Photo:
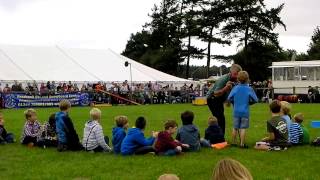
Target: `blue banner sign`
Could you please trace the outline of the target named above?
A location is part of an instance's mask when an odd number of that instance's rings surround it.
[[[90,102],[88,93],[75,93],[61,94],[45,96],[31,95],[24,94],[18,93],[12,93],[8,94],[4,94],[4,107],[7,108],[14,108],[35,107],[51,107],[58,106],[60,101],[64,99],[65,99],[69,100],[72,106],[88,106]]]

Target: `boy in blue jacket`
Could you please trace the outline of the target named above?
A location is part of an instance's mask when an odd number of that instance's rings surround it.
[[[63,100],[59,102],[59,107],[61,111],[56,113],[55,115],[56,125],[56,130],[58,138],[58,145],[57,149],[59,152],[67,150],[71,150],[75,151],[78,150],[82,150],[83,148],[79,140],[79,138],[71,119],[68,114],[69,111],[71,107],[71,103],[67,100]]]
[[[126,131],[129,125],[127,116],[117,116],[115,117],[116,127],[113,128],[112,133],[112,143],[114,150],[115,153],[118,154],[121,152],[121,146],[122,142],[126,135]]]
[[[121,154],[124,155],[128,155],[137,154],[135,155],[141,154],[145,154],[151,152],[155,152],[155,150],[152,146],[158,134],[158,132],[152,132],[152,137],[148,138],[144,138],[144,130],[146,126],[146,121],[144,117],[138,117],[135,123],[136,128],[132,128],[128,130],[128,132],[121,145]]]
[[[240,83],[232,89],[227,99],[227,100],[233,104],[233,122],[234,126],[232,134],[232,143],[235,144],[236,142],[236,137],[238,133],[240,136],[240,147],[243,148],[248,148],[248,147],[245,143],[245,132],[248,127],[249,129],[249,105],[256,103],[258,100],[256,95],[253,89],[248,85],[249,77],[248,73],[245,71],[240,71],[237,78]]]

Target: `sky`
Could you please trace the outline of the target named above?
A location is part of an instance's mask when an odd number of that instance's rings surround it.
[[[57,46],[65,47],[99,49],[111,49],[118,53],[122,52],[131,34],[141,30],[143,25],[151,19],[147,15],[151,13],[152,6],[156,3],[160,3],[161,0],[58,0],[0,0],[0,20],[1,24],[0,33],[0,44],[32,45],[37,46]],[[275,7],[285,2],[285,6],[281,14],[281,18],[287,26],[287,32],[282,28],[277,28],[275,31],[279,33],[280,45],[286,49],[294,49],[300,52],[306,52],[314,29],[320,25],[320,0],[265,0],[268,7]],[[231,46],[221,46],[213,45],[212,50],[213,54],[230,55],[236,53],[238,49],[236,43]],[[190,64],[199,65],[205,65],[207,60],[192,60]],[[221,63],[214,62],[215,65],[221,65]]]

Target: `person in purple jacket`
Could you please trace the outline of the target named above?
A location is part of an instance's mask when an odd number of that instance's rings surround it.
[[[240,147],[243,148],[248,148],[248,147],[245,143],[245,133],[247,128],[249,128],[249,105],[256,103],[258,100],[256,95],[253,89],[248,85],[249,77],[248,73],[245,71],[240,71],[238,74],[237,78],[240,83],[236,86],[233,88],[228,97],[227,100],[233,104],[233,123],[234,125],[232,135],[232,142],[235,146],[236,142],[236,138],[239,133],[240,136]]]

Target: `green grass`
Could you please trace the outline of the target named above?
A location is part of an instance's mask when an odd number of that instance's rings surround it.
[[[66,152],[60,153],[53,149],[28,148],[23,146],[18,143],[0,146],[0,179],[120,179],[155,179],[160,175],[164,173],[175,173],[182,179],[210,179],[214,167],[218,160],[226,157],[230,157],[239,161],[249,169],[255,179],[320,179],[319,166],[320,162],[319,153],[319,148],[308,146],[290,148],[286,151],[282,152],[263,152],[252,149],[254,143],[266,135],[266,121],[270,116],[267,104],[257,104],[251,107],[251,114],[250,127],[247,132],[247,141],[251,148],[247,150],[234,147],[230,147],[222,150],[204,149],[196,153],[187,153],[181,156],[175,157],[159,157],[151,155],[124,157],[111,154],[98,153],[94,154],[83,152]],[[152,130],[163,130],[163,121],[171,117],[181,124],[179,116],[182,111],[191,110],[195,113],[195,118],[194,123],[200,128],[202,137],[207,124],[205,124],[210,113],[207,106],[193,106],[189,104],[177,104],[175,105],[124,106],[103,107],[102,123],[105,135],[111,136],[111,130],[114,124],[113,117],[117,115],[125,115],[129,117],[130,127],[134,124],[135,119],[139,116],[145,116],[147,119],[146,135],[150,135]],[[320,104],[293,104],[293,113],[302,112],[306,115],[304,124],[309,127],[311,138],[320,136],[320,130],[310,128],[310,121],[314,119],[320,119]],[[24,109],[16,110],[2,110],[6,121],[6,129],[14,133],[19,141],[24,121],[23,113]],[[89,115],[89,108],[82,108],[72,108],[70,114],[80,138],[82,137],[84,124]],[[56,112],[57,108],[41,108],[37,110],[39,119],[42,123],[46,121],[51,113]],[[225,112],[227,121],[227,138],[229,141],[232,127],[231,114],[232,108],[226,108]]]

